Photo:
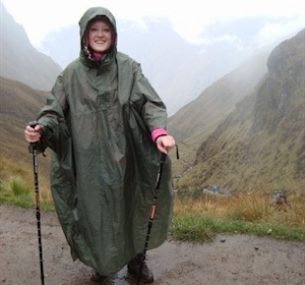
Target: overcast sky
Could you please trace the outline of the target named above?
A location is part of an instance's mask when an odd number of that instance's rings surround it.
[[[144,0],[50,0],[1,0],[8,11],[14,18],[19,23],[24,27],[33,45],[37,48],[48,32],[60,29],[62,27],[69,26],[77,24],[80,17],[87,8],[95,6],[103,6],[109,8],[113,13],[117,19],[132,19],[140,23],[143,18],[153,18],[167,17],[172,24],[174,29],[184,38],[194,43],[199,42],[209,41],[205,32],[205,28],[210,24],[229,21],[247,17],[260,17],[268,19],[257,35],[257,42],[265,43],[276,39],[281,36],[286,36],[305,27],[305,0],[214,0],[210,1],[190,0],[184,1],[174,0],[154,0],[150,1]]]

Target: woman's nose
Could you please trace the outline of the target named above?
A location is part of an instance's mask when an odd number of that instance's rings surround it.
[[[98,35],[100,38],[103,34],[103,31],[102,30],[98,30],[97,36]]]

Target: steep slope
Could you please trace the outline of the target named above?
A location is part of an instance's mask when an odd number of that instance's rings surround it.
[[[230,73],[220,79],[203,91],[198,98],[182,108],[174,115],[169,120],[169,129],[179,141],[181,141],[196,149],[199,143],[203,141],[210,134],[214,131],[218,124],[222,122],[226,118],[228,114],[234,110],[236,103],[240,101],[253,92],[255,87],[265,74],[267,70],[266,66],[267,58],[270,52],[270,49],[264,49],[251,58],[246,61],[239,67]]]
[[[268,60],[268,73],[257,87],[257,91],[238,104],[235,109],[201,145],[198,150],[195,167],[191,170],[178,183],[180,187],[202,187],[206,185],[217,184],[223,189],[231,191],[260,190],[298,190],[305,191],[305,48],[305,30],[303,30],[294,37],[282,43],[273,50]]]
[[[36,89],[43,90],[49,90],[52,86],[57,76],[61,71],[60,66],[55,63],[51,58],[37,51],[31,44],[28,39],[23,27],[16,23],[12,17],[7,11],[1,1],[0,4],[0,19],[1,23],[0,28],[0,76],[11,79],[17,80],[26,84]]]
[[[45,101],[46,96],[45,92],[35,90],[19,82],[0,77],[0,155],[0,183],[1,181],[1,176],[5,175],[7,169],[13,174],[14,170],[26,172],[31,174],[31,156],[28,151],[28,144],[25,142],[23,130],[27,123],[35,118],[39,109],[41,108]],[[44,173],[47,168],[46,165],[47,161],[45,159],[43,163]]]

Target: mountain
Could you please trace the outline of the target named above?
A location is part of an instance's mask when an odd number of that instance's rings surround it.
[[[0,30],[0,76],[11,79],[17,80],[26,84],[36,89],[43,90],[50,90],[57,76],[61,72],[62,68],[49,57],[37,51],[31,44],[22,26],[16,23],[12,16],[7,11],[1,1],[0,3],[0,19],[1,23]]]
[[[20,149],[20,144],[23,148],[27,143],[20,143],[24,141],[23,134],[23,130],[26,124],[36,118],[38,112],[45,102],[47,93],[42,91],[38,91],[20,82],[0,77],[0,99],[1,103],[0,108],[0,135],[1,155],[7,154],[18,157],[17,153],[21,152]]]
[[[305,190],[305,59],[305,30],[302,30],[294,37],[279,44],[271,53],[267,61],[268,72],[256,87],[254,92],[242,100],[220,125],[203,141],[198,149],[194,166],[178,183],[179,187],[203,187],[207,185],[218,184],[223,190],[234,191],[240,191],[263,190],[267,191],[284,190]]]
[[[20,82],[0,77],[0,155],[0,189],[1,187],[1,183],[13,175],[21,176],[31,183],[32,183],[32,160],[31,162],[32,157],[28,150],[28,145],[24,138],[24,129],[27,123],[36,118],[38,112],[45,102],[47,93],[42,91],[38,91]],[[46,179],[49,167],[49,155],[48,158],[39,160],[41,161],[40,173],[44,175],[44,180],[48,180]]]
[[[224,76],[211,85],[206,89],[194,100],[182,108],[169,118],[168,128],[173,135],[180,141],[185,143],[194,148],[196,148],[200,142],[206,138],[234,109],[236,104],[254,91],[255,87],[267,71],[267,58],[270,52],[270,49],[265,48],[254,55],[241,64],[238,68]]]

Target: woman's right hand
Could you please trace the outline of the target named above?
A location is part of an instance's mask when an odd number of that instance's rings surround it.
[[[31,125],[27,125],[24,131],[25,139],[26,141],[30,143],[34,143],[39,142],[41,138],[42,126],[38,124],[36,126],[32,127]]]

